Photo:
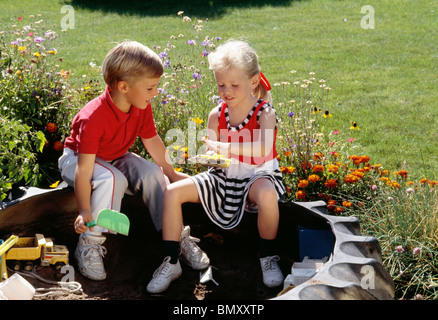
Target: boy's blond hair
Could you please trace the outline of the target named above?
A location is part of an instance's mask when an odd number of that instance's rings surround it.
[[[136,78],[141,77],[159,78],[163,73],[163,63],[160,57],[153,51],[149,48],[135,41],[126,41],[117,45],[108,52],[102,64],[102,72],[104,80],[109,87],[114,87],[118,81],[129,81]]]
[[[244,41],[231,39],[223,44],[219,45],[215,51],[207,56],[210,66],[213,71],[223,71],[232,68],[237,68],[242,70],[247,74],[248,78],[252,78],[255,74],[260,74],[260,67],[258,61],[258,56],[254,49],[247,43]],[[254,94],[258,99],[263,99],[271,103],[272,99],[269,91],[265,89],[260,80],[259,86],[255,89]]]

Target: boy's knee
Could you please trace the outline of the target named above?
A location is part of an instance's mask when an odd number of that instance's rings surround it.
[[[103,174],[102,174],[96,179],[94,179],[93,187],[96,188],[102,185],[105,185],[106,187],[118,190],[126,190],[128,187],[128,181],[126,177],[119,171],[108,170]]]

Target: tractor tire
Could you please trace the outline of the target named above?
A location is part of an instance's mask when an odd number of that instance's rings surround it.
[[[376,238],[361,235],[359,221],[356,217],[335,216],[327,214],[326,202],[321,201],[304,203],[293,203],[294,206],[299,206],[308,211],[324,218],[330,226],[334,236],[335,242],[332,256],[312,278],[284,293],[272,300],[393,300],[395,295],[395,288],[393,280],[387,270],[382,266],[381,249]]]

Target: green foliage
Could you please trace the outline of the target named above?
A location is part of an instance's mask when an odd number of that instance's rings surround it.
[[[32,153],[36,165],[32,171],[36,176],[32,179],[26,177],[24,181],[47,186],[58,179],[57,160],[62,152],[64,135],[68,131],[72,115],[75,111],[72,105],[72,90],[69,83],[70,71],[66,71],[61,68],[62,58],[58,57],[58,52],[56,48],[59,44],[58,34],[45,26],[41,16],[17,19],[7,30],[1,32],[0,39],[0,116],[15,120],[26,126],[27,130],[21,133],[30,137],[38,136],[45,144],[28,144],[27,151]],[[19,177],[11,170],[4,173],[12,183],[20,183]]]
[[[11,189],[13,184],[19,182],[26,184],[31,184],[35,185],[39,179],[39,167],[37,163],[35,153],[31,151],[33,148],[41,150],[45,142],[45,136],[40,132],[33,133],[27,125],[21,123],[20,121],[8,119],[0,116],[0,201],[6,197],[6,193]]]

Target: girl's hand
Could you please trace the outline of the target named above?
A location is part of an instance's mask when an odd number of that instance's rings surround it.
[[[201,140],[206,144],[209,149],[221,155],[228,157],[230,157],[231,153],[230,143],[226,143],[217,141],[211,140],[204,138]]]

